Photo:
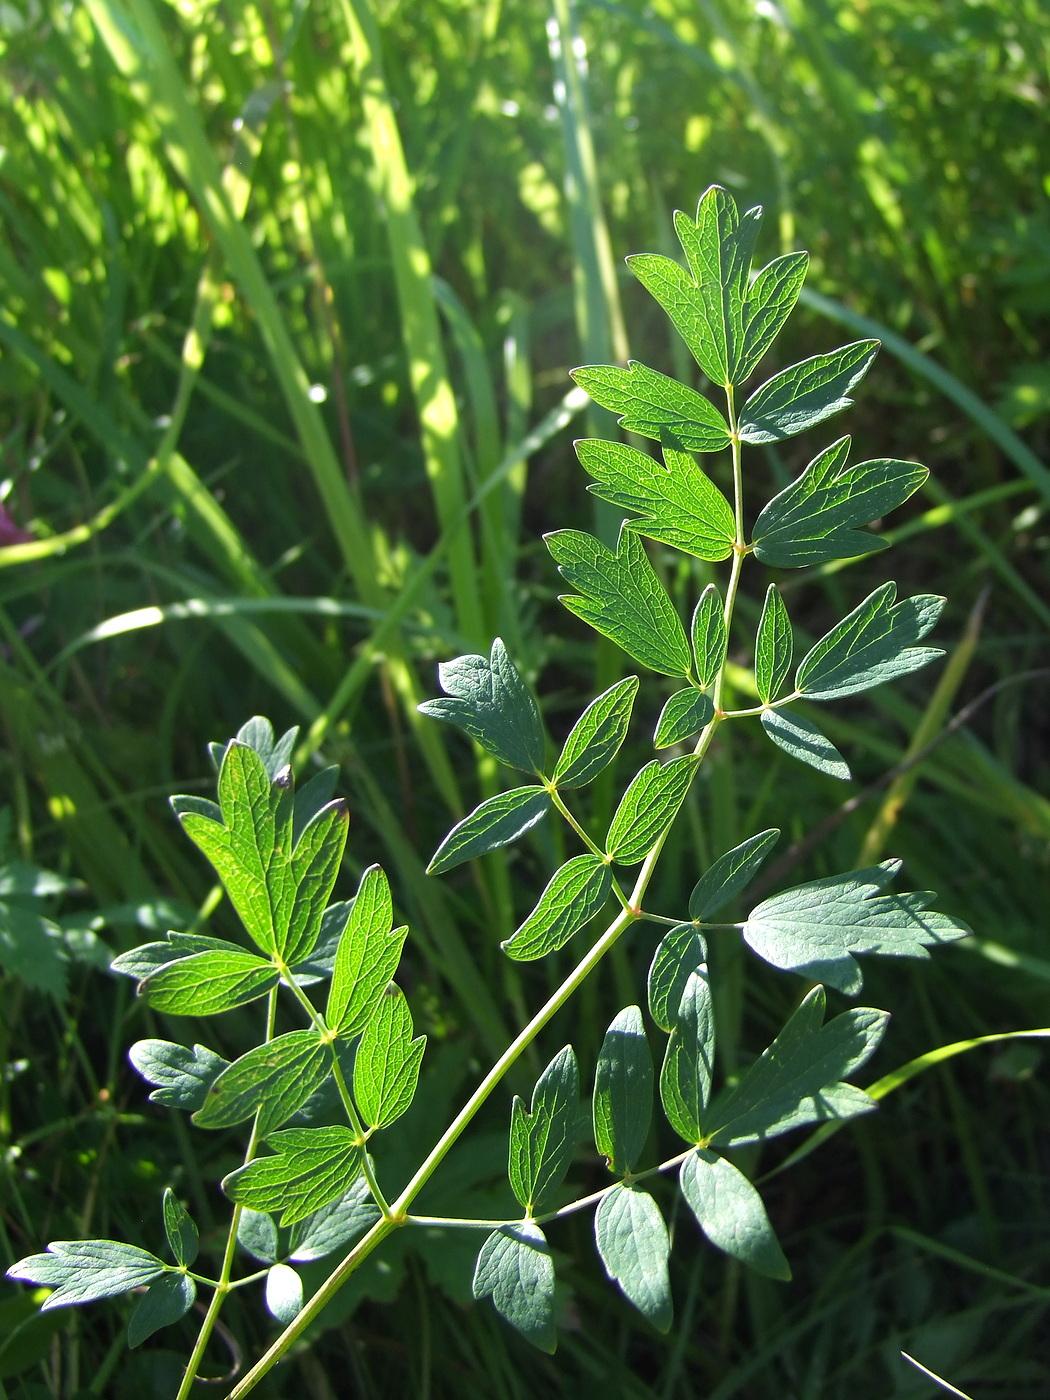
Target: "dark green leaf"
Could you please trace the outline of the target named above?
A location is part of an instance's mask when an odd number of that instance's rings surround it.
[[[166,966],[142,983],[141,990],[155,1010],[172,1014],[202,1016],[216,1014],[250,1002],[264,995],[278,984],[279,973],[273,965],[248,952],[207,951]]]
[[[784,708],[764,712],[761,717],[762,728],[772,742],[794,758],[830,776],[843,780],[851,779],[851,772],[840,752],[812,721],[796,711]]]
[[[761,562],[778,567],[795,567],[868,554],[886,547],[887,542],[855,528],[880,518],[906,501],[928,478],[928,469],[915,463],[889,459],[872,460],[845,467],[851,439],[843,437],[812,460],[802,475],[771,500],[758,515],[752,535],[755,555]]]
[[[0,866],[0,897],[17,896],[40,898],[81,890],[85,887],[81,882],[42,868],[30,862],[18,860],[12,860]],[[4,853],[0,849],[0,859]]]
[[[578,1137],[579,1075],[576,1059],[571,1046],[566,1046],[554,1058],[537,1081],[530,1111],[519,1097],[515,1097],[512,1107],[508,1172],[511,1186],[520,1204],[533,1215],[547,1196],[559,1186],[569,1166]]]
[[[159,1086],[149,1096],[149,1100],[166,1106],[190,1111],[198,1109],[203,1105],[208,1089],[220,1072],[227,1067],[228,1061],[202,1045],[196,1043],[191,1049],[175,1043],[156,1039],[137,1041],[127,1053],[131,1063],[147,1082]]]
[[[20,905],[15,899],[0,902],[0,969],[21,979],[29,989],[48,993],[60,1000],[66,994],[66,971],[68,956],[60,927],[42,916],[31,904]]]
[[[543,818],[550,811],[551,799],[546,789],[538,786],[528,786],[500,793],[482,803],[450,831],[433,856],[427,869],[428,874],[443,873],[466,861],[494,851],[512,843]]]
[[[672,1319],[672,1305],[668,1268],[670,1245],[666,1226],[657,1204],[649,1194],[632,1185],[618,1184],[600,1200],[595,1217],[595,1234],[598,1251],[608,1275],[617,1282],[627,1298],[659,1332],[668,1332]]]
[[[238,1222],[237,1241],[254,1258],[263,1263],[270,1264],[276,1262],[279,1250],[279,1242],[277,1226],[273,1216],[266,1212],[243,1208]]]
[[[509,956],[518,961],[534,960],[563,947],[576,932],[587,924],[607,901],[612,887],[612,877],[608,863],[599,856],[584,853],[572,859],[557,871],[548,884],[534,910],[510,938],[500,945]]]
[[[255,751],[263,761],[265,771],[272,782],[279,771],[289,763],[299,731],[298,726],[289,729],[279,739],[275,739],[275,733],[271,722],[267,717],[255,716],[245,722],[238,731],[235,742],[248,747]],[[222,746],[210,746],[219,750],[218,758],[220,765],[224,750]]]
[[[658,749],[669,747],[692,737],[705,727],[714,716],[714,706],[712,698],[702,690],[691,688],[677,692],[671,696],[665,704],[658,721],[654,737],[654,746]]]
[[[490,656],[466,655],[439,666],[439,680],[448,697],[426,701],[417,707],[422,713],[455,724],[506,765],[531,773],[542,773],[545,747],[542,721],[534,698],[506,651],[503,643],[498,637],[492,644]]]
[[[808,883],[774,896],[753,909],[743,927],[743,937],[758,955],[775,966],[831,985],[849,995],[859,991],[864,980],[852,953],[928,957],[926,947],[956,941],[972,932],[963,922],[944,914],[926,911],[935,896],[932,892],[917,892],[901,895],[879,895],[900,869],[901,861],[890,859],[879,865]]]
[[[835,351],[819,354],[781,371],[752,394],[741,409],[739,433],[742,441],[755,444],[774,442],[798,434],[851,405],[850,393],[865,375],[879,348],[878,340],[857,341]]]
[[[569,734],[556,765],[552,780],[557,787],[578,787],[590,782],[612,761],[626,737],[639,682],[637,677],[629,676],[618,682],[589,704]]]
[[[606,853],[620,865],[629,866],[641,861],[674,820],[685,798],[699,761],[695,755],[688,755],[663,764],[655,759],[642,768],[632,781],[622,798],[610,826],[606,842]]]
[[[806,276],[809,255],[805,252],[794,252],[774,259],[758,273],[751,286],[743,311],[743,344],[737,365],[734,382],[741,383],[747,379],[775,340],[797,300]]]
[[[647,1139],[652,1110],[654,1077],[652,1062],[639,1007],[631,1005],[615,1016],[604,1038],[597,1062],[593,1100],[593,1125],[597,1150],[605,1156],[610,1170],[621,1176],[634,1171]]]
[[[765,705],[777,699],[790,669],[793,653],[792,631],[786,608],[776,585],[769,584],[756,638],[755,667],[756,686],[760,701]]]
[[[215,950],[242,954],[243,949],[228,941],[199,935],[174,932],[168,932],[166,941],[142,944],[113,959],[110,965],[110,970],[141,982],[165,966],[177,962],[201,952]]]
[[[690,455],[665,436],[663,450],[665,467],[648,455],[625,444],[600,440],[581,440],[575,446],[580,462],[597,483],[587,489],[602,499],[644,517],[628,523],[628,528],[704,560],[716,561],[728,558],[736,535],[732,508]]]
[[[703,1149],[699,1149],[684,1160],[680,1173],[681,1190],[704,1234],[713,1245],[762,1274],[783,1281],[791,1279],[791,1270],[777,1240],[758,1192],[749,1180],[729,1161]]]
[[[719,857],[708,869],[694,887],[689,900],[689,914],[696,920],[709,920],[723,908],[750,883],[779,837],[779,830],[771,828],[753,836]]]
[[[697,969],[688,976],[668,1044],[660,1078],[660,1093],[665,1113],[673,1129],[688,1142],[699,1143],[704,1136],[702,1121],[710,1093],[714,1057],[715,1035],[714,1014],[709,984],[705,973]]]
[[[915,648],[913,643],[921,639],[935,625],[946,599],[935,595],[917,595],[895,604],[896,585],[889,581],[873,592],[851,613],[816,643],[801,663],[796,674],[796,689],[809,700],[829,700],[855,694],[916,670],[945,653],[939,648]]]
[[[19,1261],[7,1270],[6,1277],[53,1289],[41,1306],[43,1310],[90,1302],[124,1293],[149,1284],[169,1271],[167,1266],[153,1254],[134,1246],[109,1240],[52,1241],[46,1253],[33,1255]]]
[[[128,1345],[132,1348],[136,1347],[157,1331],[176,1322],[190,1310],[196,1300],[196,1285],[194,1280],[183,1274],[170,1274],[151,1284],[133,1312],[128,1327]]]
[[[473,1295],[478,1299],[491,1295],[497,1311],[538,1349],[553,1354],[556,1348],[556,1333],[554,1323],[554,1267],[545,1238],[540,1228],[531,1221],[524,1221],[519,1224],[503,1226],[488,1237],[479,1253],[473,1283]]]
[[[347,1189],[361,1169],[361,1153],[352,1131],[344,1126],[307,1129],[288,1129],[271,1134],[268,1143],[276,1155],[255,1159],[223,1178],[222,1187],[231,1199],[254,1210],[281,1212],[280,1225],[291,1225],[324,1206]]]
[[[266,1276],[265,1297],[267,1309],[276,1320],[285,1325],[290,1324],[301,1310],[304,1299],[302,1280],[296,1271],[285,1264],[277,1263],[270,1268]]]
[[[687,450],[709,453],[726,449],[730,441],[728,426],[718,409],[703,395],[634,360],[628,360],[627,369],[611,366],[589,366],[571,370],[572,376],[595,402],[619,415],[619,421],[626,430],[659,440],[663,429],[669,428]]]
[[[260,1136],[266,1137],[296,1112],[331,1072],[328,1049],[314,1028],[289,1032],[255,1047],[223,1070],[210,1086],[204,1103],[192,1119],[198,1127],[209,1129],[227,1128],[259,1113],[257,1130]]]
[[[336,764],[322,769],[315,774],[300,788],[295,791],[293,806],[293,816],[292,837],[293,849],[306,826],[332,799],[339,776],[339,769]]]
[[[351,1038],[363,1029],[396,971],[407,934],[407,926],[391,931],[393,908],[387,877],[378,865],[373,865],[364,872],[338,947],[325,1016],[328,1027],[344,1038]]]
[[[196,1225],[170,1187],[165,1189],[162,1203],[165,1231],[168,1244],[177,1264],[188,1267],[193,1264],[197,1256],[199,1245],[199,1235]]]
[[[644,547],[636,534],[622,527],[615,556],[594,537],[575,530],[559,530],[543,537],[566,582],[584,596],[567,595],[560,598],[566,607],[644,666],[665,675],[687,676],[690,666],[689,647],[680,618],[645,554]]]
[[[854,1086],[839,1082],[865,1063],[879,1044],[889,1018],[887,1013],[869,1008],[853,1008],[822,1025],[826,1002],[825,990],[818,985],[806,997],[771,1045],[750,1065],[735,1086],[719,1097],[713,1106],[707,1125],[708,1139],[728,1148],[765,1140],[809,1123],[844,1118],[872,1110],[876,1102]]]
[[[723,600],[712,583],[703,590],[693,615],[691,631],[697,678],[702,688],[709,689],[714,683],[725,662],[727,647],[727,634],[725,625]]]
[[[222,823],[221,809],[216,801],[195,795],[176,794],[169,797],[169,803],[177,818],[189,813],[194,813],[220,824]]]
[[[289,1244],[289,1258],[296,1262],[309,1262],[325,1257],[364,1233],[380,1218],[380,1212],[373,1199],[364,1175],[358,1177],[344,1194],[292,1226]]]
[[[707,949],[705,940],[695,924],[683,923],[669,930],[658,946],[650,967],[648,978],[648,998],[651,1015],[658,1026],[668,1034],[673,1031],[686,986],[691,974],[706,971]]]
[[[412,1018],[404,994],[391,983],[376,1006],[364,1030],[355,1060],[354,1073],[354,1097],[366,1125],[373,1128],[386,1127],[409,1108],[415,1093],[427,1036],[412,1037]]]

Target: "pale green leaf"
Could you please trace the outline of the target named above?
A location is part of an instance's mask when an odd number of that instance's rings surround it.
[[[497,1311],[530,1342],[540,1350],[553,1354],[556,1348],[556,1334],[554,1322],[554,1267],[544,1235],[534,1222],[526,1220],[519,1224],[503,1226],[487,1238],[479,1254],[473,1281],[473,1294],[478,1300],[491,1295]]]
[[[612,761],[626,737],[639,682],[637,677],[629,676],[615,684],[588,705],[569,734],[556,764],[552,780],[557,787],[578,787],[590,782]]]
[[[688,1142],[699,1143],[704,1136],[702,1121],[710,1094],[713,1069],[715,1041],[714,1011],[709,984],[704,971],[698,969],[690,974],[686,982],[666,1051],[660,1078],[660,1094],[666,1116],[676,1132]]]
[[[774,584],[769,584],[756,638],[755,665],[756,686],[761,703],[765,705],[777,699],[790,669],[793,653],[793,641],[791,625],[780,592]]]
[[[190,1310],[196,1299],[196,1285],[193,1279],[181,1273],[172,1273],[152,1283],[138,1303],[129,1321],[128,1332],[128,1346],[134,1349],[157,1331],[176,1322]]]
[[[695,281],[678,262],[660,254],[637,254],[628,256],[626,260],[633,274],[665,311],[708,378],[719,385],[725,382],[724,348],[717,344],[708,324],[706,304]]]
[[[606,841],[606,853],[620,865],[629,866],[641,861],[674,820],[685,798],[699,762],[695,755],[687,755],[664,764],[654,759],[640,770],[625,792],[610,825]]]
[[[594,537],[575,530],[559,530],[543,537],[564,579],[583,596],[568,595],[560,598],[567,608],[604,636],[613,641],[638,662],[659,673],[674,676],[687,676],[690,668],[689,647],[680,618],[645,554],[645,549],[636,533],[621,527],[615,556]]]
[[[534,910],[509,939],[500,944],[509,957],[519,961],[534,960],[563,947],[578,930],[584,927],[605,904],[611,891],[612,877],[608,863],[599,856],[584,854],[573,858],[557,871],[544,890]]]
[[[412,1020],[405,995],[391,983],[376,1006],[363,1032],[354,1063],[354,1097],[366,1125],[372,1128],[386,1127],[409,1108],[415,1093],[427,1036],[412,1037]]]
[[[516,840],[545,816],[551,808],[551,797],[545,788],[530,785],[497,794],[482,803],[450,831],[433,856],[427,868],[429,874],[443,873],[467,861],[501,848]]]
[[[709,584],[703,590],[693,615],[691,632],[697,679],[702,688],[709,689],[714,683],[725,662],[727,641],[723,601],[715,585]]]
[[[426,701],[417,707],[422,713],[455,724],[506,765],[531,773],[539,773],[543,770],[545,742],[542,723],[535,699],[509,656],[501,639],[497,638],[492,644],[490,656],[466,655],[439,666],[439,680],[448,697]]]
[[[616,1281],[627,1298],[659,1332],[668,1332],[673,1316],[668,1266],[670,1243],[664,1220],[652,1196],[632,1185],[618,1184],[599,1201],[595,1217],[595,1234],[598,1251],[609,1277]]]
[[[209,1086],[229,1062],[199,1043],[190,1048],[175,1043],[157,1039],[137,1041],[128,1051],[128,1058],[139,1073],[148,1083],[158,1086],[149,1095],[150,1101],[169,1107],[193,1111],[203,1106]]]
[[[259,1113],[257,1131],[263,1138],[292,1116],[320,1086],[330,1073],[329,1051],[315,1029],[303,1029],[282,1035],[255,1047],[223,1070],[212,1083],[202,1106],[193,1116],[194,1123],[200,1128],[217,1129],[230,1127]]]
[[[203,952],[162,968],[142,983],[141,990],[155,1010],[173,1014],[199,1016],[216,1014],[250,1002],[264,995],[278,984],[279,973],[273,965],[248,952],[216,951]]]
[[[41,1306],[43,1311],[65,1306],[85,1303],[121,1294],[149,1284],[169,1271],[168,1265],[147,1251],[119,1241],[95,1240],[57,1241],[49,1244],[47,1253],[32,1255],[17,1262],[6,1271],[8,1278],[53,1289]]]
[[[886,541],[856,528],[880,518],[906,501],[928,478],[928,469],[915,463],[891,459],[875,459],[846,467],[851,438],[840,439],[811,461],[802,476],[779,493],[761,511],[755,523],[752,539],[757,560],[778,567],[795,567],[868,554],[886,547]]]
[[[281,1212],[280,1225],[291,1225],[321,1208],[346,1190],[361,1170],[361,1151],[351,1130],[345,1126],[302,1129],[287,1129],[273,1133],[267,1141],[275,1155],[257,1158],[227,1175],[222,1182],[223,1189],[231,1199],[256,1211]]]
[[[363,872],[357,894],[349,908],[345,926],[337,948],[325,1017],[328,1028],[345,1038],[351,1038],[363,1029],[396,971],[407,934],[407,926],[391,931],[393,907],[387,876],[377,864]]]
[[[761,723],[766,734],[773,743],[794,758],[830,776],[843,780],[851,779],[851,772],[841,753],[811,720],[791,709],[766,710],[761,717]]]
[[[797,690],[809,700],[830,700],[858,693],[916,670],[944,654],[941,649],[913,646],[936,624],[946,599],[935,595],[915,595],[896,604],[896,585],[888,581],[868,596],[857,608],[819,640],[800,663],[795,680]]]
[[[254,1258],[263,1263],[270,1264],[276,1262],[280,1249],[277,1225],[272,1215],[266,1212],[242,1207],[237,1230],[237,1242]]]
[[[668,699],[659,717],[654,736],[654,748],[662,749],[691,738],[706,726],[714,716],[714,704],[712,699],[705,691],[690,688],[675,693]]]
[[[594,401],[618,415],[620,424],[628,431],[659,440],[664,429],[670,429],[685,449],[706,453],[719,451],[729,446],[729,430],[724,417],[710,401],[696,391],[634,360],[628,360],[627,368],[612,366],[588,366],[571,370],[572,376]]]
[[[380,1218],[380,1212],[372,1196],[366,1178],[361,1174],[343,1194],[292,1226],[289,1242],[289,1258],[295,1262],[309,1262],[325,1257],[360,1236]]]
[[[192,1265],[198,1255],[199,1237],[197,1226],[169,1186],[164,1192],[162,1200],[163,1217],[167,1242],[178,1265],[185,1266]]]
[[[707,949],[703,936],[694,923],[683,923],[669,930],[658,946],[648,973],[648,997],[650,1012],[656,1024],[668,1034],[673,1031],[687,982],[693,973],[706,971]]]
[[[579,1073],[576,1058],[571,1046],[565,1046],[554,1058],[536,1082],[530,1110],[518,1096],[512,1103],[508,1169],[510,1184],[519,1202],[531,1216],[560,1184],[569,1166],[577,1142],[579,1127]]]
[[[752,394],[741,409],[739,431],[742,441],[754,444],[775,442],[800,433],[851,405],[850,393],[865,375],[879,348],[879,341],[864,340],[810,358],[781,371]]]
[[[282,1263],[276,1263],[268,1270],[265,1287],[265,1298],[267,1310],[281,1324],[286,1325],[293,1321],[302,1308],[304,1299],[303,1282],[298,1273],[287,1265]]]
[[[291,853],[290,876],[294,892],[287,925],[279,931],[278,950],[285,963],[294,964],[308,957],[316,945],[322,926],[322,919],[337,877],[345,848],[349,829],[349,810],[344,800],[338,799],[328,803],[313,815],[302,831]]]
[[[680,1171],[680,1183],[683,1196],[693,1212],[702,1231],[713,1245],[760,1273],[782,1281],[790,1280],[791,1271],[771,1226],[759,1193],[752,1184],[732,1163],[707,1150],[699,1149],[685,1158]]]
[[[596,1066],[592,1113],[595,1140],[598,1151],[605,1156],[610,1170],[621,1176],[634,1171],[646,1143],[652,1111],[654,1078],[653,1067],[640,1009],[631,1005],[618,1013],[606,1032]]]

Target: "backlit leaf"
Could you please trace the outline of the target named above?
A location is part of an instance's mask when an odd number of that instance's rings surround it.
[[[532,1215],[560,1184],[569,1166],[578,1138],[579,1072],[572,1046],[565,1046],[554,1058],[536,1082],[530,1110],[518,1096],[512,1103],[508,1173],[512,1189],[519,1202]]]
[[[691,627],[692,642],[695,659],[697,679],[702,688],[709,689],[714,683],[725,662],[727,646],[727,636],[724,618],[724,603],[714,584],[708,584],[703,591],[694,612]]]
[[[145,981],[140,988],[155,1010],[172,1014],[202,1016],[216,1014],[250,1002],[264,995],[278,984],[279,973],[273,965],[248,952],[207,951],[166,966]]]
[[[704,691],[690,688],[678,692],[671,696],[665,704],[658,721],[654,737],[654,747],[662,749],[691,738],[700,732],[714,716],[714,706],[712,698]]]
[[[287,1129],[272,1133],[267,1141],[275,1155],[257,1158],[227,1175],[222,1182],[223,1189],[231,1199],[257,1211],[280,1213],[280,1225],[291,1225],[316,1211],[347,1190],[361,1169],[361,1151],[349,1127]]]
[[[680,1171],[681,1189],[703,1232],[712,1244],[762,1274],[783,1281],[790,1280],[791,1272],[771,1226],[759,1193],[752,1184],[732,1163],[707,1150],[699,1149],[685,1158]]]
[[[611,892],[612,878],[608,863],[596,855],[584,854],[573,858],[557,871],[548,884],[534,910],[509,939],[500,944],[509,957],[519,961],[534,960],[560,948],[604,906]]]
[[[699,761],[695,755],[687,755],[664,764],[654,759],[639,771],[625,792],[613,817],[606,840],[606,853],[620,865],[629,866],[641,861],[674,820],[685,798]]]
[[[821,353],[781,371],[752,394],[741,409],[739,432],[742,441],[754,444],[775,442],[802,432],[852,404],[850,393],[865,375],[879,348],[878,340],[862,340],[830,352]]]
[[[916,670],[944,654],[941,649],[913,646],[936,624],[946,599],[935,595],[916,595],[896,603],[896,585],[888,581],[868,596],[857,608],[819,640],[804,658],[795,674],[796,689],[809,700],[830,700],[858,693]]]
[[[556,1333],[554,1323],[554,1265],[543,1233],[534,1222],[525,1220],[518,1224],[503,1226],[487,1238],[479,1254],[473,1281],[473,1294],[478,1300],[491,1295],[497,1311],[538,1349],[553,1354],[556,1348]]]
[[[578,787],[590,782],[612,761],[626,737],[639,682],[637,677],[629,676],[615,684],[588,705],[568,735],[554,771],[552,780],[557,787]]]
[[[778,257],[762,268],[751,284],[743,311],[743,344],[736,368],[735,383],[742,383],[750,376],[763,356],[773,343],[798,299],[808,268],[808,253],[795,252]]]
[[[199,1245],[199,1236],[196,1225],[170,1187],[165,1189],[162,1204],[165,1231],[168,1244],[177,1264],[184,1266],[192,1265],[196,1258]]]
[[[839,750],[808,718],[789,708],[764,711],[761,717],[762,727],[770,740],[790,756],[830,776],[843,780],[850,780],[851,772]]]
[[[703,395],[635,360],[628,360],[627,368],[612,366],[588,366],[571,370],[572,376],[594,401],[618,415],[620,424],[628,431],[659,440],[664,429],[670,429],[685,449],[706,453],[724,450],[730,443],[728,425],[719,410]]]
[[[407,926],[391,931],[393,907],[387,876],[377,864],[364,871],[356,897],[349,908],[346,924],[338,946],[325,1016],[328,1028],[349,1039],[363,1029],[396,971],[407,934]]]
[[[330,1072],[329,1050],[314,1028],[287,1033],[255,1047],[223,1070],[212,1083],[202,1106],[194,1115],[193,1121],[199,1128],[214,1129],[229,1127],[259,1113],[257,1132],[264,1137],[292,1116],[318,1088]]]
[[[617,1282],[627,1298],[661,1333],[668,1330],[673,1319],[668,1266],[670,1244],[667,1229],[657,1204],[648,1193],[632,1185],[618,1184],[599,1201],[595,1216],[595,1234],[598,1251],[608,1275]]]
[[[497,638],[492,644],[490,656],[466,655],[439,666],[439,680],[448,697],[429,700],[419,705],[420,712],[457,725],[506,765],[531,773],[541,773],[544,763],[544,736],[542,723],[535,699],[509,656],[501,639]]]
[[[112,1240],[55,1241],[49,1244],[47,1253],[33,1255],[19,1261],[6,1270],[9,1278],[42,1286],[53,1290],[41,1305],[42,1310],[89,1302],[117,1295],[149,1284],[169,1271],[168,1266],[150,1252],[131,1245],[113,1241]]]
[[[544,817],[550,809],[551,799],[546,789],[538,786],[528,786],[500,793],[486,800],[450,831],[433,856],[427,869],[428,874],[443,873],[466,861],[502,848],[517,839]]]
[[[654,1077],[652,1061],[639,1007],[631,1006],[621,1011],[614,1019],[605,1035],[597,1062],[593,1099],[593,1125],[597,1150],[606,1157],[610,1170],[623,1176],[635,1169],[647,1139],[652,1110]]]
[[[354,1097],[366,1125],[373,1128],[385,1127],[402,1115],[409,1107],[415,1094],[420,1066],[426,1043],[426,1035],[412,1039],[412,1018],[404,994],[392,983],[380,998],[363,1032],[354,1065]]]
[[[140,982],[169,964],[177,962],[201,952],[214,950],[236,953],[242,953],[244,949],[228,941],[200,935],[169,931],[166,936],[166,940],[141,944],[114,958],[110,965],[110,970]]]
[[[756,638],[755,667],[756,686],[761,704],[768,704],[778,697],[790,668],[793,655],[793,640],[791,626],[783,599],[775,585],[769,584]]]

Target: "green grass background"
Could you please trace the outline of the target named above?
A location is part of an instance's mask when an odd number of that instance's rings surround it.
[[[0,425],[5,512],[33,538],[0,548],[0,780],[10,851],[83,883],[52,908],[76,923],[105,911],[100,936],[116,951],[148,936],[149,923],[205,913],[220,934],[233,926],[164,801],[211,782],[204,749],[258,711],[303,730],[301,761],[339,762],[354,818],[344,889],[370,860],[383,862],[412,933],[402,979],[430,1045],[425,1093],[393,1143],[386,1170],[407,1173],[485,1062],[555,980],[562,956],[523,969],[498,953],[560,855],[554,837],[436,881],[423,868],[449,824],[502,782],[492,762],[414,710],[436,688],[435,662],[501,636],[537,688],[556,739],[622,664],[561,609],[543,530],[616,527],[586,494],[570,438],[616,428],[570,393],[569,367],[633,356],[695,384],[696,366],[621,261],[629,251],[672,251],[671,215],[714,181],[767,210],[760,251],[811,250],[809,286],[769,369],[867,333],[885,346],[847,422],[865,456],[917,456],[934,473],[925,494],[887,523],[895,552],[785,579],[798,629],[816,634],[883,579],[945,593],[947,666],[822,715],[857,776],[849,791],[779,755],[746,727],[713,752],[654,886],[660,907],[676,912],[709,857],[767,824],[784,828],[781,852],[825,824],[779,876],[800,881],[893,853],[979,936],[924,963],[870,968],[865,998],[895,1013],[875,1075],[960,1038],[1050,1025],[1047,577],[1050,415],[1050,14],[1039,0],[424,0],[402,5],[364,0],[20,0],[0,6]],[[939,1391],[899,1359],[903,1348],[974,1396],[1015,1400],[1047,1394],[1048,1205],[1045,1058],[1034,1039],[978,1050],[912,1079],[869,1118],[767,1185],[771,1214],[796,1272],[787,1287],[741,1273],[675,1217],[675,1329],[659,1339],[604,1280],[582,1216],[556,1233],[564,1331],[554,1360],[535,1354],[484,1306],[468,1307],[471,1244],[441,1239],[379,1255],[262,1395],[753,1400],[917,1399]],[[0,976],[0,1250],[3,1266],[54,1238],[107,1235],[158,1248],[160,1188],[171,1183],[217,1239],[224,1210],[215,1184],[238,1147],[151,1107],[123,1052],[141,1035],[196,1036],[230,1055],[252,1043],[250,1013],[222,1028],[157,1020],[103,971],[74,964],[62,999]],[[0,1286],[0,1396],[169,1396],[192,1317],[129,1355],[122,1302],[35,1321],[21,1293]],[[799,987],[722,949],[717,967],[725,1069],[767,1044]],[[636,999],[650,950],[639,940],[555,1021],[521,1083],[569,1039],[589,1066],[615,1009]],[[506,1105],[499,1096],[431,1202],[484,1215],[501,1194]],[[239,1294],[206,1367],[215,1376],[257,1351],[271,1331],[258,1299]],[[666,690],[650,676],[637,709],[636,742],[590,799],[596,823],[640,762]],[[749,460],[755,505],[824,443],[814,434]],[[980,698],[968,719],[888,793],[879,778]],[[667,579],[685,606],[708,576],[691,565]],[[577,1179],[601,1181],[599,1163],[580,1152]]]

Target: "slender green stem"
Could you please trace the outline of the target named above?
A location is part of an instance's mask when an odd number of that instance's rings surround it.
[[[790,694],[767,704],[749,708],[727,711],[723,712],[723,718],[728,720],[761,715],[772,709],[781,708],[803,697],[801,692],[796,690]]]
[[[592,839],[568,808],[557,789],[553,785],[547,784],[547,790],[555,807],[580,838],[590,853],[605,858],[605,854],[602,850]]]

